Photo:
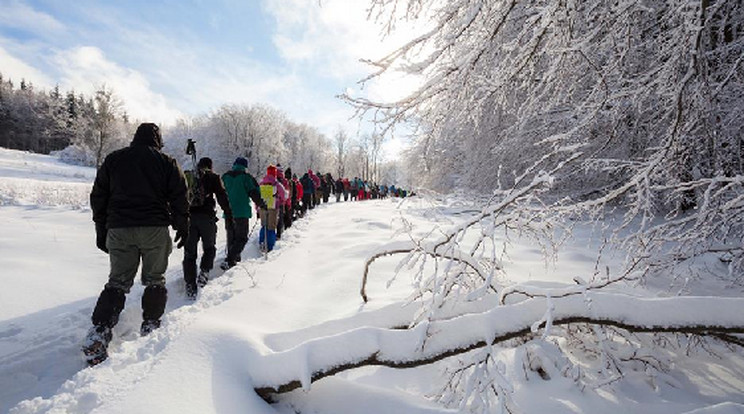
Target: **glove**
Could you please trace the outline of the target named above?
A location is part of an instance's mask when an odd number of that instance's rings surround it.
[[[175,243],[176,241],[176,247],[178,248],[182,248],[185,244],[189,234],[188,225],[186,225],[176,229],[176,234],[174,240]]]
[[[104,223],[95,223],[96,236],[96,244],[99,249],[104,252],[108,254],[108,250],[106,246],[107,230]]]

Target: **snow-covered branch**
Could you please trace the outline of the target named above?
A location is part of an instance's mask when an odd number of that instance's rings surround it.
[[[255,363],[264,365],[253,369],[252,383],[257,393],[268,400],[272,394],[286,392],[299,388],[309,389],[311,383],[346,370],[370,365],[385,366],[393,368],[409,368],[432,363],[476,349],[533,333],[538,327],[535,322],[544,320],[547,308],[552,326],[571,324],[589,324],[614,327],[633,332],[675,332],[715,336],[723,340],[727,335],[744,333],[744,298],[696,297],[642,298],[608,293],[587,293],[583,295],[551,299],[549,309],[546,299],[531,299],[512,305],[500,306],[484,313],[465,315],[453,319],[422,324],[409,329],[360,328],[333,336],[314,339],[283,352],[266,355]],[[694,313],[686,312],[687,309],[696,309]]]

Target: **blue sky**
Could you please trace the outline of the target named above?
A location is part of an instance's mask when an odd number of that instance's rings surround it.
[[[369,0],[211,0],[123,1],[85,0],[65,1],[43,0],[0,0],[0,73],[17,81],[22,77],[46,89],[58,84],[63,89],[90,93],[103,83],[113,89],[132,118],[169,124],[179,117],[203,114],[225,103],[266,103],[282,110],[293,120],[316,126],[330,136],[340,125],[353,135],[360,127],[356,120],[348,121],[354,111],[334,96],[346,90],[374,99],[389,99],[401,95],[401,82],[374,82],[362,89],[355,83],[369,72],[369,68],[359,62],[359,58],[378,58],[388,52],[408,34],[404,33],[382,40],[378,26],[365,19]]]

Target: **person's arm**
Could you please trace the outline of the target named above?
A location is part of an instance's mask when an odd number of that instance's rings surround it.
[[[233,215],[227,194],[221,178],[215,174],[213,174],[214,188],[215,188],[214,193],[216,197],[217,201],[224,213],[226,219],[232,219]]]
[[[93,188],[90,195],[90,203],[93,214],[93,220],[95,224],[96,238],[96,244],[98,248],[104,252],[109,253],[106,245],[107,233],[107,210],[110,194],[110,179],[108,171],[108,164],[105,160],[98,171],[95,179]]]
[[[93,215],[93,221],[98,225],[104,225],[105,227],[107,216],[107,210],[110,194],[110,178],[108,170],[108,163],[105,161],[98,170],[96,176],[92,190],[90,194],[90,203]]]
[[[268,208],[266,204],[261,196],[260,192],[260,188],[257,182],[254,177],[249,174],[246,174],[247,178],[245,181],[245,188],[248,195],[254,202],[259,208],[264,209]]]
[[[188,210],[187,186],[184,174],[174,159],[170,160],[171,167],[167,179],[167,188],[166,192],[169,208],[172,218],[172,225],[175,230],[188,230],[189,215]]]

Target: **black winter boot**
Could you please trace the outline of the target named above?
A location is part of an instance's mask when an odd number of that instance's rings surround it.
[[[142,299],[143,321],[140,332],[143,336],[148,334],[154,329],[158,328],[160,325],[160,319],[164,312],[167,300],[167,290],[165,286],[155,285],[146,286]]]
[[[107,287],[100,294],[91,318],[94,326],[105,326],[109,328],[113,327],[118,323],[119,315],[124,308],[125,300],[125,294],[123,290],[117,288]]]
[[[112,338],[111,328],[103,325],[96,326],[93,326],[88,332],[82,346],[82,350],[84,354],[85,359],[89,366],[94,366],[104,361],[108,357],[107,350],[108,345]]]

